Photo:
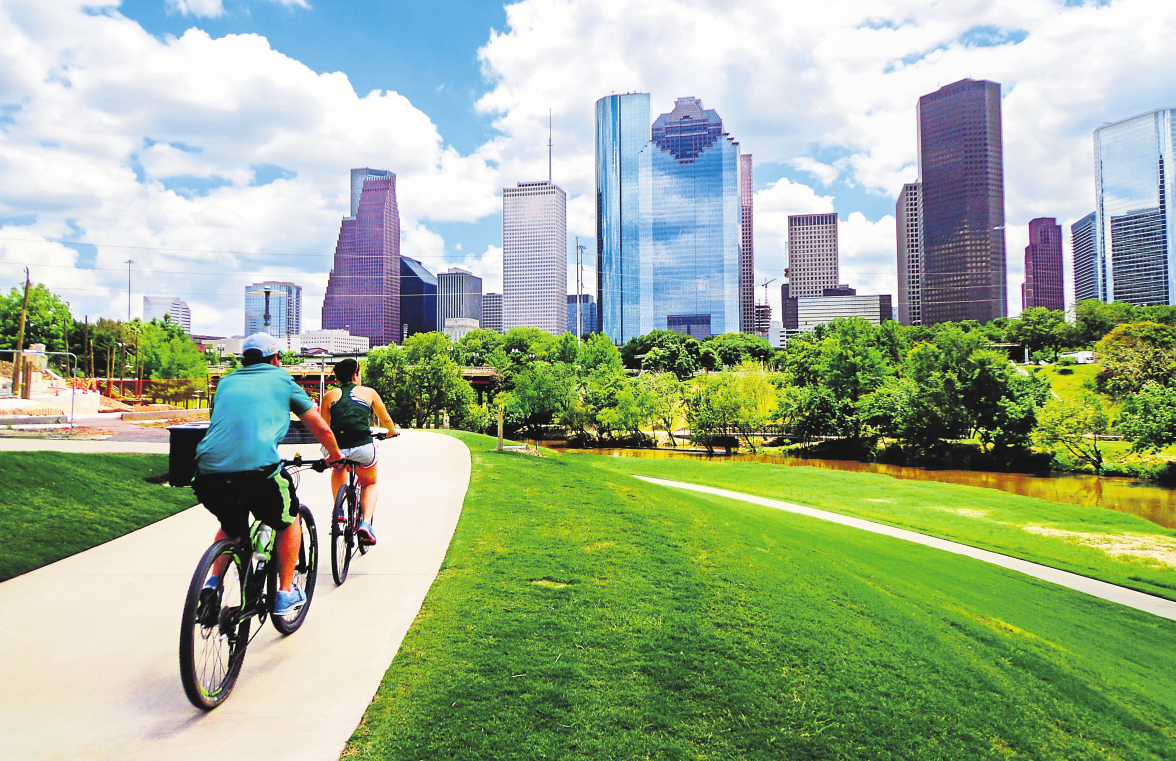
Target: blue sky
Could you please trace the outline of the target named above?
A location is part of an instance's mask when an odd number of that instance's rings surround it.
[[[403,252],[436,270],[458,263],[501,287],[501,187],[547,176],[547,112],[554,113],[555,179],[568,193],[568,231],[591,247],[594,222],[593,103],[610,92],[649,91],[653,116],[670,110],[676,97],[693,95],[720,114],[731,137],[755,157],[756,280],[783,276],[788,214],[837,211],[841,219],[841,278],[865,293],[896,293],[893,197],[915,174],[915,106],[919,96],[967,76],[1003,84],[1006,232],[1010,312],[1017,312],[1028,220],[1052,215],[1066,228],[1094,208],[1091,131],[1100,124],[1169,104],[1176,89],[1176,4],[1151,1],[988,0],[964,5],[922,0],[730,0],[518,0],[514,2],[261,0],[0,0],[6,45],[0,47],[0,287],[17,282],[26,267],[90,316],[126,314],[126,258],[136,260],[132,298],[177,295],[189,301],[198,333],[239,333],[242,288],[261,278],[291,279],[304,285],[304,313],[314,328],[347,198],[349,168],[364,165],[394,170],[398,179]]]

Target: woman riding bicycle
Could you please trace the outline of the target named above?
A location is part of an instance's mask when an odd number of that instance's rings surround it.
[[[377,498],[377,451],[369,427],[371,416],[374,411],[382,426],[387,428],[389,437],[399,435],[378,393],[373,389],[359,385],[356,378],[359,364],[353,359],[345,359],[334,366],[334,374],[340,386],[325,393],[320,404],[321,415],[329,425],[345,458],[358,464],[356,470],[361,489],[360,498],[362,517],[357,529],[359,541],[371,545],[377,544],[371,523]],[[335,468],[332,472],[332,493],[336,495],[346,480],[346,471]]]

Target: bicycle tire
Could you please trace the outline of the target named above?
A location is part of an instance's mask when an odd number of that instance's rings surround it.
[[[343,584],[347,577],[352,554],[351,547],[353,534],[351,528],[353,524],[354,496],[348,484],[344,483],[338,488],[332,512],[332,543],[331,547],[333,580],[337,586]],[[341,513],[343,518],[341,522],[334,518]]]
[[[312,514],[306,505],[300,505],[301,529],[302,534],[293,582],[305,593],[306,601],[298,612],[292,616],[284,616],[272,615],[273,606],[276,602],[277,593],[277,561],[271,563],[271,577],[269,602],[273,624],[278,631],[285,635],[293,634],[304,622],[312,602],[317,579],[318,554],[317,531]]]
[[[228,697],[239,675],[249,640],[250,616],[239,617],[246,603],[243,581],[245,562],[236,543],[224,538],[212,544],[199,561],[189,586],[182,615],[179,654],[181,679],[187,696],[194,706],[206,711],[214,709]],[[201,599],[205,584],[217,559],[228,556],[228,563],[222,575],[216,597],[215,618],[210,617],[208,606],[201,608]]]

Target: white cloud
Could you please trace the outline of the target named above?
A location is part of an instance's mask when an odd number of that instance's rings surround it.
[[[45,266],[24,247],[5,247],[4,261],[33,263],[33,277],[59,290],[79,314],[125,315],[125,259],[134,259],[133,313],[139,314],[144,283],[149,295],[177,295],[192,305],[197,332],[240,332],[243,286],[262,277],[279,277],[303,284],[306,323],[316,322],[341,218],[347,211],[350,167],[363,165],[395,170],[407,254],[423,254],[444,244],[422,233],[421,220],[473,220],[497,209],[495,172],[480,155],[462,156],[447,148],[431,119],[396,92],[374,91],[360,98],[342,73],[319,74],[272,49],[263,36],[238,34],[215,39],[197,28],[159,41],[116,12],[90,14],[83,0],[12,0],[0,6],[0,105],[0,218],[35,217],[35,234],[97,244],[96,267],[79,273]],[[12,283],[12,266],[0,271]],[[273,181],[256,186],[260,174]]]
[[[172,12],[178,12],[185,16],[191,16],[213,18],[224,15],[224,9],[221,0],[166,0],[168,10]]]

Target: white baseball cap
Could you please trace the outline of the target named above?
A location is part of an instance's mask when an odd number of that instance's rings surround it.
[[[249,336],[244,340],[242,348],[242,353],[252,350],[258,350],[264,358],[277,354],[279,350],[274,337],[268,333],[260,332]]]

